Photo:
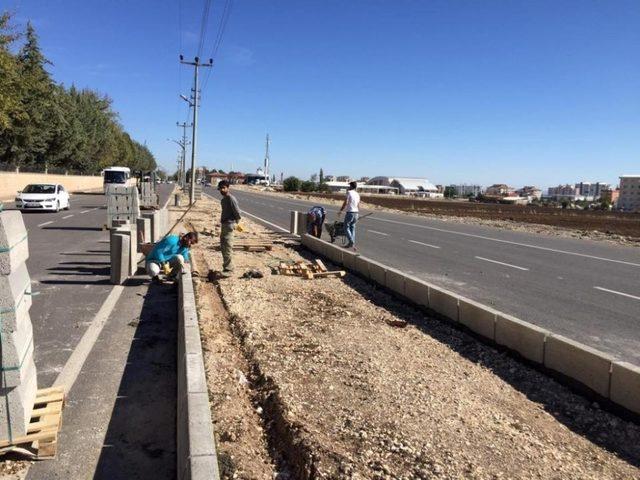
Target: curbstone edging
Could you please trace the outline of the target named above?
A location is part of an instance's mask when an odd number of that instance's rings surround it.
[[[177,418],[177,479],[182,480],[216,480],[220,478],[208,394],[194,292],[190,266],[187,264],[179,283],[178,367]]]
[[[353,252],[348,251],[323,240],[316,239],[305,242],[303,233],[303,245],[309,249],[382,286],[402,298],[407,299],[416,305],[428,308],[454,322],[462,324],[481,337],[512,351],[543,368],[548,373],[554,371],[586,387],[594,393],[635,414],[640,414],[640,367],[627,362],[617,361],[610,355],[537,326],[471,300]]]

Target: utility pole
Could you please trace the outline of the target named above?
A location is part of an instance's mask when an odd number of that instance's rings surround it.
[[[266,177],[268,182],[269,176],[269,170],[270,158],[269,154],[270,140],[269,134],[267,134],[266,137],[266,149],[264,163],[264,174]]]
[[[186,146],[188,143],[186,139],[186,129],[192,127],[193,125],[186,122],[181,123],[177,122],[175,124],[183,129],[182,142],[182,157],[181,164],[179,170],[180,173],[179,178],[179,184],[184,191],[185,185],[185,176],[186,150]]]
[[[212,59],[209,59],[209,63],[200,63],[199,57],[195,57],[194,62],[190,62],[184,61],[183,55],[180,55],[180,62],[186,65],[190,65],[194,67],[194,86],[192,90],[193,94],[192,97],[193,103],[189,102],[193,108],[192,135],[191,168],[190,205],[194,204],[195,192],[195,170],[196,158],[197,136],[198,103],[199,92],[198,89],[198,72],[200,67],[212,67]],[[182,96],[184,100],[187,97]]]

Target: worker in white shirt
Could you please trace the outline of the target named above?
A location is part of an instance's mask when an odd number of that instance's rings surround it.
[[[353,248],[355,251],[355,227],[358,220],[359,210],[360,196],[357,192],[357,182],[353,181],[349,183],[347,195],[343,203],[339,213],[340,215],[346,208],[346,213],[344,222],[348,243],[345,248]]]

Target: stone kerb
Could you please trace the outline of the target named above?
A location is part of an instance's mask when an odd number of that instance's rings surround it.
[[[617,361],[612,362],[611,376],[610,393],[609,397],[614,402],[637,414],[640,414],[640,367],[627,362]]]
[[[1,363],[0,392],[0,440],[9,440],[26,434],[37,390],[37,374],[33,356],[34,347],[33,338],[33,328],[29,313],[32,302],[31,281],[25,262],[28,257],[28,247],[27,232],[20,211],[5,211],[0,213],[0,356]]]
[[[185,271],[180,280],[179,290],[178,369],[177,414],[177,479],[210,480],[219,480],[219,473],[204,365],[193,284],[189,265],[186,265]]]
[[[454,322],[458,322],[459,318],[458,304],[459,296],[449,291],[442,288],[430,285],[429,290],[429,308],[435,312],[445,317]]]
[[[467,298],[460,297],[459,302],[459,322],[464,325],[472,331],[490,340],[495,340],[495,332],[496,318],[499,312]]]
[[[495,340],[497,344],[505,346],[517,352],[525,358],[543,365],[545,352],[545,342],[550,333],[548,330],[542,328],[506,314],[498,313],[496,317],[495,332]]]
[[[546,367],[561,373],[580,382],[604,397],[609,397],[610,375],[613,358],[609,355],[560,335],[552,334],[547,337],[544,355],[544,363]]]

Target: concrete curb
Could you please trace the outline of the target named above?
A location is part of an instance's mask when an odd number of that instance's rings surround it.
[[[177,479],[182,480],[215,480],[220,479],[206,379],[194,290],[190,267],[187,263],[179,285],[179,315],[177,357],[178,355],[177,404]]]
[[[379,285],[399,297],[435,312],[453,323],[466,327],[487,343],[501,346],[532,362],[539,368],[558,377],[571,385],[579,384],[581,388],[635,415],[640,414],[640,367],[617,360],[611,356],[595,349],[486,306],[360,255],[349,251],[325,241],[302,234],[302,243],[305,247],[356,274]]]

